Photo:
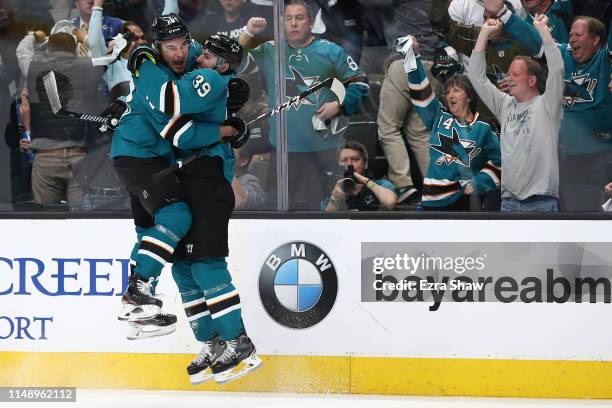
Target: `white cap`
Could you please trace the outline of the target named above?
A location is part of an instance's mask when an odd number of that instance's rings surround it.
[[[50,36],[51,35],[62,32],[70,34],[74,36],[74,31],[75,27],[71,21],[67,20],[60,20],[53,26],[50,32]],[[76,35],[75,38],[76,40]]]

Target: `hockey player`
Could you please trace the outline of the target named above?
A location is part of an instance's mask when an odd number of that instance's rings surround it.
[[[204,151],[200,157],[182,168],[179,178],[194,220],[190,231],[177,248],[172,272],[181,294],[186,313],[197,340],[203,342],[202,351],[187,369],[191,382],[197,384],[214,377],[217,382],[222,383],[235,379],[258,367],[262,363],[255,354],[255,347],[246,333],[242,321],[238,292],[232,282],[225,258],[228,254],[228,224],[234,205],[234,195],[230,184],[233,177],[234,154],[232,148],[238,148],[248,139],[248,129],[242,120],[234,117],[226,118],[226,91],[233,80],[233,74],[242,61],[242,49],[238,43],[222,35],[212,35],[203,45],[203,52],[196,60],[200,68],[186,74],[179,80],[168,80],[157,90],[148,87],[150,102],[159,99],[159,109],[154,112],[158,117],[152,119],[161,136],[165,138],[185,156]],[[229,137],[230,142],[208,146],[216,139],[193,129],[198,121],[229,124],[247,135]],[[155,77],[155,70],[160,71],[159,67],[145,59],[138,68],[140,76]],[[243,104],[235,104],[236,98],[229,98],[230,114]],[[165,122],[158,121],[165,114]],[[242,368],[235,367],[243,361]]]
[[[422,207],[426,210],[448,210],[469,211],[471,207],[471,196],[485,196],[487,192],[499,189],[501,176],[500,147],[499,140],[489,124],[480,120],[476,107],[478,100],[476,93],[465,75],[456,75],[447,80],[445,84],[447,107],[443,107],[438,97],[434,94],[419,57],[417,59],[417,69],[408,74],[408,81],[412,103],[427,128],[431,129],[429,153],[430,161],[428,170],[423,182],[422,199]],[[413,37],[414,54],[418,55],[418,44]]]
[[[127,289],[122,301],[127,307],[125,317],[132,321],[132,326],[137,330],[127,338],[138,338],[166,334],[174,330],[177,316],[160,314],[162,301],[152,295],[154,284],[166,262],[171,259],[175,247],[191,226],[191,215],[177,178],[173,174],[153,183],[151,175],[169,166],[174,159],[171,144],[168,140],[177,139],[189,128],[190,138],[185,136],[183,140],[194,139],[193,134],[206,135],[208,143],[235,137],[236,129],[231,126],[221,126],[217,123],[195,122],[184,123],[178,116],[165,130],[166,139],[159,136],[161,128],[155,128],[156,116],[165,115],[160,110],[165,100],[159,101],[159,88],[170,78],[179,78],[187,66],[193,65],[201,52],[201,46],[191,40],[186,26],[178,16],[172,14],[158,17],[151,26],[155,37],[155,50],[148,47],[139,47],[130,56],[127,67],[135,73],[133,90],[127,99],[128,103],[114,135],[111,150],[117,172],[131,194],[131,204],[138,240],[132,252],[132,271]],[[147,58],[159,63],[155,72],[141,75],[138,68]],[[155,88],[157,100],[152,100],[146,93]]]
[[[370,93],[366,75],[361,71],[357,63],[337,44],[314,37],[311,30],[314,23],[313,16],[304,0],[290,0],[286,6],[284,15],[286,40],[285,47],[285,58],[287,90],[288,97],[298,94],[316,83],[335,76],[346,85],[346,96],[342,105],[327,91],[321,91],[304,100],[287,114],[289,132],[287,136],[289,159],[289,188],[290,204],[292,209],[319,210],[321,201],[327,192],[329,179],[328,174],[332,174],[337,165],[337,152],[342,136],[339,132],[335,133],[327,128],[327,123],[342,114],[349,115],[356,112],[360,102]],[[269,41],[251,50],[250,54],[266,78],[268,96],[273,107],[276,93],[274,74],[277,60],[274,42]],[[262,18],[251,18],[244,33],[240,36],[240,44],[248,47],[253,41],[253,36],[262,32],[268,23]],[[278,142],[276,134],[272,131],[270,137],[271,144],[276,147]],[[276,155],[272,153],[272,161],[276,161]],[[296,205],[300,201],[305,204]],[[271,163],[272,169],[276,165]]]
[[[203,343],[201,352],[187,369],[192,383],[204,382],[213,376],[218,383],[224,383],[239,377],[260,366],[261,362],[255,353],[255,346],[246,334],[242,319],[240,300],[237,289],[233,284],[225,259],[228,255],[228,224],[235,202],[232,187],[234,155],[231,147],[238,148],[243,144],[240,142],[218,145],[183,169],[180,179],[192,212],[193,220],[192,228],[177,248],[176,259],[172,267],[173,276],[179,288],[185,309],[196,339]],[[199,66],[211,69],[195,71],[210,88],[211,94],[215,89],[215,82],[229,81],[242,61],[242,49],[237,42],[222,35],[213,35],[203,43],[203,54],[198,60]],[[224,120],[225,101],[221,100],[215,106],[223,111],[217,119]],[[236,368],[242,362],[242,368]],[[198,82],[197,76],[194,85]]]

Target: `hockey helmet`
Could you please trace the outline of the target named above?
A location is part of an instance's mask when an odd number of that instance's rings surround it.
[[[185,36],[189,41],[191,38],[188,27],[184,22],[181,17],[174,13],[163,15],[154,19],[151,29],[155,41],[163,41]]]
[[[238,42],[224,35],[218,34],[214,34],[205,41],[203,45],[203,50],[208,50],[218,56],[217,68],[225,63],[229,63],[229,71],[235,72],[241,64],[243,56],[243,48]]]

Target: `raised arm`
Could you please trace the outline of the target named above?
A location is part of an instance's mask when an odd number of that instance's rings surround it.
[[[502,92],[487,79],[485,71],[486,66],[485,55],[488,40],[492,36],[500,31],[502,26],[498,20],[490,19],[483,24],[475,46],[470,59],[468,73],[468,77],[474,88],[484,103],[500,121],[501,108],[509,96]]]
[[[541,37],[543,45],[543,51],[546,58],[548,69],[548,73],[544,95],[545,106],[552,117],[560,117],[562,108],[562,103],[564,84],[564,62],[560,51],[548,27],[548,17],[543,14],[538,14],[534,19],[533,25],[537,30]]]
[[[408,84],[411,101],[421,119],[428,129],[432,129],[437,124],[441,110],[441,105],[438,98],[434,93],[430,82],[426,75],[425,71],[420,58],[417,58],[417,69],[408,74]]]
[[[103,6],[104,0],[94,0],[89,26],[87,38],[87,47],[90,49],[92,58],[98,58],[104,56],[107,52],[107,50],[103,33],[102,20]]]
[[[248,21],[241,34],[238,41],[245,49],[251,49],[255,43],[254,38],[259,34],[265,30],[268,24],[266,18],[262,17],[251,17]]]
[[[178,15],[179,11],[178,0],[164,0],[164,8],[162,14],[163,15],[174,13]]]
[[[484,0],[484,8],[490,13],[494,15],[503,23],[505,32],[509,34],[512,39],[516,41],[531,55],[537,58],[541,57],[543,52],[542,47],[542,39],[534,27],[533,27],[517,15],[509,10],[505,5],[503,0]]]

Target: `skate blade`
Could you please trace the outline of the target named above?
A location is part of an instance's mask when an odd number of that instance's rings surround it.
[[[135,327],[136,323],[130,323],[132,330],[127,336],[127,340],[137,340],[141,339],[161,336],[173,333],[176,329],[176,324],[171,325],[162,327],[156,326],[151,326],[155,328],[154,330],[147,330],[147,325],[138,325],[141,327]]]
[[[258,368],[262,365],[262,361],[254,354],[244,360],[237,366],[230,370],[214,375],[215,380],[217,384],[224,384],[242,377]]]
[[[135,307],[129,312],[129,316],[127,316],[127,320],[130,322],[149,319],[156,316],[161,313],[161,308],[156,305],[140,305]]]
[[[212,379],[214,376],[210,370],[211,369],[207,369],[197,374],[191,375],[190,376],[190,381],[193,386],[198,385],[206,382]]]

